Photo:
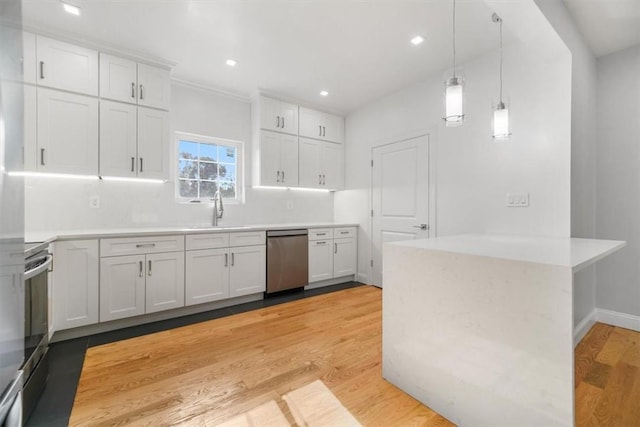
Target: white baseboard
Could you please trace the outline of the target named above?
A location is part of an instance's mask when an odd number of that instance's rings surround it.
[[[355,280],[355,275],[346,276],[337,278],[329,279],[317,282],[314,282],[303,287],[305,290],[309,290],[323,287],[328,286],[339,284]]]
[[[575,348],[597,321],[597,309],[595,309],[585,317],[574,329],[574,348]]]
[[[640,332],[640,316],[638,316],[602,309],[596,309],[597,313],[597,321],[603,323],[610,325],[632,330]]]

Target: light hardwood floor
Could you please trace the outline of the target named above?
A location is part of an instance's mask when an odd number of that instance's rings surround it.
[[[385,381],[381,377],[381,291],[373,287],[363,286],[92,348],[87,352],[70,422],[70,426],[145,425],[214,425],[274,399],[293,426],[293,418],[281,396],[319,378],[364,426],[452,426],[450,422]],[[576,405],[578,426],[640,426],[640,334],[598,323],[576,349]]]

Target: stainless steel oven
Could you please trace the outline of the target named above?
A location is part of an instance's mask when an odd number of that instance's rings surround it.
[[[48,375],[48,360],[47,356],[48,348],[48,273],[52,260],[52,255],[47,251],[48,244],[29,244],[25,251],[25,286],[24,363],[22,368],[24,376],[23,401],[24,420],[28,419],[45,387]]]

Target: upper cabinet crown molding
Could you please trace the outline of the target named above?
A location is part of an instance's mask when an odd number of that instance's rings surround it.
[[[36,61],[37,85],[94,96],[98,96],[98,52],[94,50],[85,48],[79,46],[38,35],[36,39]]]

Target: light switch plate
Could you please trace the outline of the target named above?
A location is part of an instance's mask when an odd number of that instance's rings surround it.
[[[506,194],[506,207],[529,207],[529,192],[510,192]]]

